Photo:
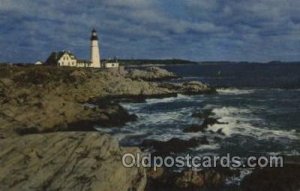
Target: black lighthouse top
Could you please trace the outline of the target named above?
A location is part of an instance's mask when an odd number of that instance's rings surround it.
[[[97,33],[95,29],[92,30],[91,40],[98,40]]]

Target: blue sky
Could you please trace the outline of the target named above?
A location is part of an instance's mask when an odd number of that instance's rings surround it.
[[[70,50],[81,58],[89,58],[89,42],[90,32],[93,27],[97,29],[101,45],[101,55],[106,58],[116,56],[120,58],[163,58],[177,58],[201,61],[213,60],[248,61],[269,61],[273,60],[292,61],[300,61],[300,0],[294,0],[152,0],[36,0],[0,0],[0,61],[19,62],[33,62],[37,60],[45,60],[52,50]]]

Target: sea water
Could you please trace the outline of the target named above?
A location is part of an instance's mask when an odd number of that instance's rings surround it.
[[[198,147],[189,149],[185,152],[200,155],[210,154],[221,155],[228,153],[239,156],[260,155],[300,155],[300,64],[218,64],[214,65],[192,65],[168,66],[167,69],[176,73],[182,77],[179,81],[199,80],[217,88],[218,93],[210,95],[196,95],[192,96],[180,95],[171,98],[149,99],[144,103],[121,103],[129,112],[138,115],[138,120],[134,122],[129,123],[122,128],[109,129],[110,133],[120,140],[121,145],[130,146],[138,146],[146,139],[150,139],[166,141],[176,137],[184,140],[188,140],[194,137],[205,137],[209,140],[209,145],[202,145]],[[227,122],[223,124],[216,124],[208,127],[207,131],[192,133],[186,133],[182,130],[194,124],[201,124],[201,119],[192,117],[193,113],[200,112],[207,109],[211,110],[214,117],[219,118],[219,122]],[[222,135],[216,132],[221,129]]]

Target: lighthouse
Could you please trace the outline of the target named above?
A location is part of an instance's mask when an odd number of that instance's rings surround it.
[[[92,30],[91,39],[91,67],[98,68],[102,67],[101,66],[100,58],[100,54],[98,40],[97,33],[95,29]]]

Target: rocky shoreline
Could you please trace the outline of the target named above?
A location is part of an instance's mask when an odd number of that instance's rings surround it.
[[[205,138],[193,139],[184,141],[175,138],[165,142],[145,139],[140,148],[128,148],[120,147],[118,142],[110,136],[96,131],[95,124],[104,128],[121,127],[128,122],[136,120],[137,116],[128,113],[119,103],[124,102],[143,102],[149,98],[156,98],[175,97],[179,94],[189,95],[202,94],[214,94],[216,90],[203,83],[194,81],[182,83],[174,83],[168,80],[178,78],[175,74],[160,68],[152,67],[144,69],[132,69],[128,71],[123,68],[116,70],[104,70],[34,66],[20,67],[2,65],[0,69],[0,125],[0,190],[126,190],[149,191],[162,189],[187,190],[215,189],[224,184],[226,177],[236,176],[239,172],[228,169],[210,169],[198,172],[188,169],[181,172],[176,172],[162,168],[155,172],[151,169],[137,168],[126,168],[122,166],[121,159],[122,154],[126,152],[137,153],[144,149],[153,149],[155,154],[163,156],[171,153],[182,152],[191,147],[208,144],[210,143]],[[273,189],[280,183],[272,181],[271,170],[257,169],[253,174],[246,177],[242,184],[242,190],[265,190],[271,185]],[[191,115],[202,120],[203,124],[194,124],[182,131],[186,133],[191,132],[207,131],[207,126],[222,123],[209,110]],[[288,173],[292,176],[298,173],[297,168],[289,168],[288,172],[285,167],[277,170],[275,174]],[[262,173],[270,177],[268,183],[263,182],[254,186],[253,182],[261,180]],[[222,128],[214,134],[223,135]],[[291,179],[285,181],[297,186]]]
[[[72,190],[77,187],[81,190],[144,190],[147,179],[143,168],[133,168],[127,169],[121,166],[121,155],[124,150],[135,153],[140,150],[136,148],[120,148],[117,142],[109,136],[95,131],[94,125],[100,125],[106,127],[116,126],[120,127],[129,121],[135,120],[136,116],[130,114],[117,103],[123,99],[134,101],[142,101],[147,98],[175,96],[179,93],[191,94],[213,92],[213,89],[201,83],[169,84],[162,84],[161,80],[173,78],[174,74],[158,68],[149,69],[146,73],[150,73],[146,79],[137,78],[136,71],[127,71],[123,69],[115,70],[101,70],[36,66],[20,67],[3,65],[1,69],[0,82],[0,138],[1,151],[0,156],[0,190],[48,190]],[[7,176],[8,171],[11,175]]]

